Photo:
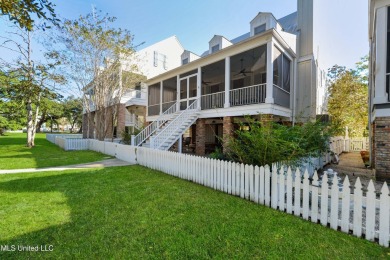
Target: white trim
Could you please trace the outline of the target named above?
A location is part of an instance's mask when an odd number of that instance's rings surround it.
[[[230,80],[231,82],[230,76],[231,78],[230,71],[230,56],[229,56],[225,58],[225,102],[224,107],[226,108],[230,107]]]
[[[263,103],[259,104],[247,105],[241,106],[237,106],[226,108],[222,108],[203,110],[199,111],[199,115],[198,118],[213,118],[229,116],[240,116],[251,115],[268,114],[272,114],[276,116],[280,116],[285,117],[291,119],[292,115],[292,110],[275,104],[268,104]],[[147,116],[146,121],[150,122],[155,120],[159,116]]]

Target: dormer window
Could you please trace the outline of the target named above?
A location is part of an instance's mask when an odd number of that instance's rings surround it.
[[[212,45],[211,52],[212,53],[214,53],[220,50],[220,45],[218,44],[213,46]]]
[[[254,35],[260,34],[261,33],[265,31],[266,29],[266,24],[263,24],[254,28]]]
[[[188,58],[186,58],[182,60],[182,65],[184,65],[188,63]]]

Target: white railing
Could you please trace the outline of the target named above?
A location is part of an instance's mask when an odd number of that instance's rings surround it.
[[[175,117],[175,119],[170,122],[155,136],[151,136],[150,141],[150,148],[155,149],[167,149],[180,138],[181,135],[198,117],[193,115],[198,111],[197,106],[198,100],[195,100],[192,104],[188,106],[185,110],[181,111],[179,115]]]
[[[260,84],[258,85],[250,86],[237,89],[230,90],[230,105],[233,106],[237,106],[254,104],[263,103],[265,102],[266,92],[266,84]]]
[[[330,228],[354,235],[372,241],[377,238],[382,246],[389,247],[389,217],[390,205],[389,190],[386,183],[382,186],[380,198],[376,200],[376,191],[371,179],[367,191],[363,188],[359,177],[352,189],[347,176],[341,186],[338,182],[337,174],[329,178],[326,171],[321,180],[315,171],[312,180],[308,179],[310,173],[283,167],[277,168],[273,165],[272,170],[269,166],[261,167],[248,165],[170,152],[139,147],[136,152],[137,162],[141,165],[187,180],[233,195],[297,216],[315,223],[320,223],[324,226],[330,225]]]
[[[290,93],[282,88],[274,84],[273,87],[273,93],[274,103],[281,106],[288,108],[290,108]]]
[[[139,90],[130,90],[123,94],[123,96],[121,98],[121,102],[126,102],[130,100],[135,98],[138,99],[146,99],[146,92]]]
[[[201,98],[201,108],[202,110],[209,109],[222,108],[224,107],[225,99],[225,92],[223,91],[221,92],[219,92],[210,94],[202,95]]]
[[[137,119],[135,114],[132,114],[126,110],[125,119],[125,125],[128,126],[133,126],[137,129],[142,129],[143,127],[142,122],[141,122]]]
[[[132,145],[137,146],[141,145],[144,141],[148,139],[152,134],[164,124],[167,122],[167,115],[175,113],[177,110],[177,108],[176,104],[178,103],[175,103],[169,108],[154,121],[151,123],[141,131],[138,135],[134,136],[132,136],[131,143]]]

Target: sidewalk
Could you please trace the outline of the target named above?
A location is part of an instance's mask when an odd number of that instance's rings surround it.
[[[117,159],[107,159],[109,160],[105,160],[94,162],[81,164],[52,167],[42,168],[36,168],[18,169],[0,170],[0,174],[14,174],[19,173],[36,172],[55,171],[59,171],[75,169],[101,168],[119,166],[124,166],[131,165],[133,164]]]

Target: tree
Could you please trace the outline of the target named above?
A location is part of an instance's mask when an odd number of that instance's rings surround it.
[[[89,125],[93,126],[98,139],[102,140],[107,136],[108,132],[113,130],[118,112],[118,105],[123,94],[128,89],[134,87],[134,83],[140,81],[140,76],[136,74],[137,68],[132,61],[135,52],[132,43],[133,36],[126,30],[118,29],[111,27],[116,18],[106,16],[102,16],[101,12],[96,12],[83,16],[76,20],[64,20],[58,34],[53,41],[54,45],[53,48],[61,60],[65,63],[66,76],[73,81],[79,91],[83,93],[83,107],[88,115]],[[128,66],[124,66],[124,60]],[[91,112],[95,112],[93,116]]]
[[[81,126],[82,122],[82,114],[83,110],[82,103],[82,99],[80,98],[75,98],[74,96],[70,96],[62,102],[64,113],[63,111],[63,115],[68,121],[71,126],[70,132],[72,133],[73,132],[76,125],[77,125]]]
[[[363,62],[357,64],[357,70],[346,70],[345,67],[335,66],[329,70],[329,75],[331,79],[331,83],[329,89],[328,111],[331,117],[332,124],[336,132],[334,133],[342,135],[345,134],[345,128],[348,127],[350,136],[361,136],[365,135],[368,122],[368,112],[367,108],[368,96],[368,90],[367,79],[365,75],[365,60],[368,58],[362,58]]]
[[[0,130],[5,129],[14,130],[21,129],[25,126],[26,122],[26,115],[25,110],[22,103],[21,104],[20,98],[16,96],[16,89],[12,87],[8,87],[12,84],[13,85],[18,82],[14,80],[5,72],[0,71]]]
[[[13,93],[15,98],[19,99],[26,109],[27,125],[27,146],[32,147],[35,145],[34,140],[40,112],[40,105],[42,99],[49,96],[56,91],[56,85],[64,83],[64,78],[60,75],[56,74],[55,70],[59,63],[59,61],[43,63],[33,59],[32,53],[33,51],[32,37],[33,31],[28,31],[17,27],[14,31],[10,32],[12,36],[0,36],[4,41],[1,46],[17,54],[17,57],[14,62],[3,61],[8,71],[8,76],[12,78],[6,86],[9,93]]]
[[[54,9],[55,5],[47,0],[0,0],[0,6],[1,14],[10,16],[8,18],[21,28],[26,29],[30,31],[33,29],[34,23],[33,15],[37,15],[37,18],[47,20],[54,23],[58,22]],[[49,26],[44,25],[45,28]]]

